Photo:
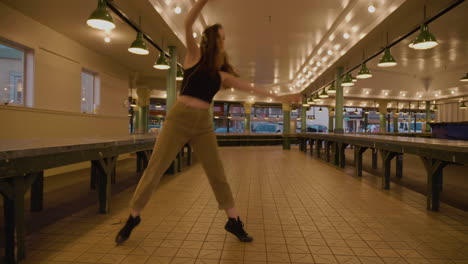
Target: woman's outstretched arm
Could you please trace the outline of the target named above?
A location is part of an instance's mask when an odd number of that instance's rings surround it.
[[[185,69],[190,67],[197,63],[200,59],[200,51],[193,37],[193,25],[198,17],[201,11],[208,1],[209,0],[198,0],[193,6],[185,19],[185,32],[187,48],[187,52],[185,58],[184,65]]]

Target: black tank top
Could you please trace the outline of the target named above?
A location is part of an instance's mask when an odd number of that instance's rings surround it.
[[[213,76],[206,70],[202,70],[200,66],[200,62],[199,62],[190,68],[185,70],[180,95],[184,95],[191,96],[209,103],[211,103],[215,94],[219,91],[221,84],[221,78],[219,73]]]

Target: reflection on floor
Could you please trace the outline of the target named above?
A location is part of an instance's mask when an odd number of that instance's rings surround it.
[[[237,206],[248,232],[254,236],[254,243],[242,244],[224,231],[226,217],[222,211],[218,211],[216,202],[200,165],[196,165],[175,176],[168,176],[156,191],[142,215],[142,222],[125,245],[116,247],[113,241],[116,233],[128,216],[128,203],[134,187],[125,190],[113,196],[111,214],[98,216],[96,204],[32,233],[28,238],[28,255],[26,263],[129,263],[188,264],[297,263],[468,263],[468,213],[442,203],[440,212],[436,213],[425,211],[425,196],[395,184],[391,190],[382,190],[376,176],[359,178],[348,175],[350,168],[342,170],[297,150],[284,151],[278,146],[268,147],[228,147],[220,149],[226,171],[236,198]]]

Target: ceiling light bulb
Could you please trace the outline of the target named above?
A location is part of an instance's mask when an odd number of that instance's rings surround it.
[[[106,43],[110,43],[111,42],[111,38],[107,36],[104,38],[104,40]]]
[[[180,14],[182,11],[182,10],[178,5],[174,10],[176,14]]]
[[[197,38],[198,35],[195,31],[193,34],[193,38]]]
[[[343,37],[346,39],[349,39],[350,35],[348,33],[344,33]]]
[[[328,50],[327,54],[329,55],[333,55],[333,52],[330,50]]]
[[[455,94],[455,90],[454,92],[452,89],[451,94]]]
[[[318,66],[321,66],[321,63],[319,62],[318,61],[316,65]]]
[[[376,8],[372,5],[371,4],[368,8],[368,12],[370,13],[374,13],[376,10]]]

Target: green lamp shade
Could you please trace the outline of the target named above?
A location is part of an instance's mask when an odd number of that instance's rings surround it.
[[[319,97],[318,93],[316,93],[313,98],[314,103],[315,102],[320,101],[320,97]]]
[[[351,74],[347,73],[342,82],[342,86],[347,87],[354,86],[354,83],[353,83]]]
[[[424,50],[433,48],[437,46],[438,44],[434,35],[430,33],[427,25],[423,24],[421,27],[421,30],[419,34],[415,40],[409,45],[409,47],[417,50]]]
[[[319,112],[322,112],[323,111],[321,107],[319,108]]]
[[[465,76],[460,79],[461,82],[468,82],[468,72]]]
[[[310,103],[315,102],[313,100],[313,96],[310,96],[308,99],[308,103]]]
[[[135,40],[131,45],[128,50],[130,52],[134,54],[141,55],[148,55],[149,53],[149,51],[145,43],[143,38],[143,34],[140,32],[138,32]]]
[[[436,105],[434,105],[433,111],[438,111],[438,106]]]
[[[465,102],[461,102],[460,107],[460,109],[467,109],[466,104],[465,106]]]
[[[164,53],[162,52],[161,52],[156,62],[153,66],[155,68],[161,70],[166,70],[170,69],[170,67],[166,57]]]
[[[176,79],[178,81],[182,81],[184,77],[184,73],[181,67],[178,67],[178,69]]]
[[[325,89],[323,89],[319,96],[319,98],[328,98],[329,96]]]
[[[328,90],[328,94],[336,94],[335,84],[333,81],[329,89]]]
[[[367,79],[372,77],[372,75],[370,71],[366,65],[367,64],[363,63],[360,70],[357,75],[356,78],[361,79]]]
[[[364,112],[365,114],[369,114],[369,110],[367,109],[365,109]]]
[[[393,56],[392,56],[389,48],[385,48],[383,57],[381,58],[379,63],[378,64],[379,67],[392,67],[397,65],[397,63]]]
[[[352,79],[353,84],[354,83],[358,81],[356,78],[351,75]]]
[[[101,30],[111,30],[115,28],[116,27],[113,21],[113,19],[109,12],[107,10],[106,6],[106,2],[103,0],[99,0],[97,9],[91,14],[87,21],[87,25],[93,28]]]

